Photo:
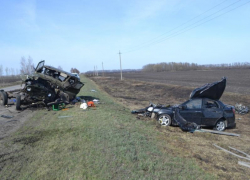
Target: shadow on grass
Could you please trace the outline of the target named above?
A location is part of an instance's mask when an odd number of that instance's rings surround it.
[[[101,99],[91,96],[78,96],[79,98],[89,101],[91,101],[95,99],[99,100]]]

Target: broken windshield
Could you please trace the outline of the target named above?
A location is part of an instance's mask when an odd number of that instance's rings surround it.
[[[37,72],[41,72],[43,69],[45,61],[43,60],[44,61],[40,61],[37,66],[35,70]]]

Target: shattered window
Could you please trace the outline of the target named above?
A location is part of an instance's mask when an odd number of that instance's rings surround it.
[[[61,81],[64,81],[66,78],[62,76],[60,76],[57,78]]]
[[[75,83],[75,79],[71,78],[70,77],[69,82],[71,85]]]
[[[190,101],[186,104],[187,108],[188,109],[201,109],[202,101],[202,99],[195,99]]]
[[[64,81],[68,78],[67,74],[61,72],[59,78],[59,80]]]

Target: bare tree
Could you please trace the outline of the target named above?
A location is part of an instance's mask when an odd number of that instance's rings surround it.
[[[10,75],[9,74],[9,70],[8,67],[5,68],[6,76]]]
[[[75,68],[71,68],[70,72],[73,73],[81,74],[80,73],[80,71],[79,70]]]
[[[21,60],[20,65],[21,63],[21,74],[32,74],[34,71],[34,67],[33,60],[29,55],[27,62],[24,56],[23,58],[22,56]]]
[[[15,71],[14,68],[11,68],[11,75],[14,76],[15,75]]]
[[[4,66],[0,65],[0,76],[4,75],[3,74],[3,67]]]
[[[16,75],[19,75],[20,73],[18,69],[16,69]]]

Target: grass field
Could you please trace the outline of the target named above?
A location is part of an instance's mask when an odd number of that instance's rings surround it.
[[[194,158],[178,156],[178,149],[166,141],[162,140],[162,132],[155,130],[153,121],[142,121],[130,114],[130,110],[99,89],[91,80],[82,77],[85,84],[78,96],[99,98],[101,103],[95,109],[83,110],[79,108],[79,105],[71,105],[67,111],[57,111],[37,110],[35,116],[29,120],[17,131],[13,134],[1,140],[0,149],[0,179],[78,179],[216,179],[217,177],[200,168],[199,165]],[[174,141],[179,141],[178,137],[174,135]],[[91,92],[91,88],[97,90],[97,92]],[[72,117],[58,118],[61,116],[70,116]]]
[[[215,175],[220,179],[244,179],[248,180],[250,177],[250,173],[249,168],[238,165],[238,161],[240,159],[222,151],[214,147],[213,144],[217,144],[229,150],[229,146],[233,147],[250,154],[249,144],[250,142],[250,113],[243,115],[236,114],[236,128],[232,129],[226,129],[225,132],[228,132],[240,134],[240,137],[234,137],[204,133],[184,133],[177,127],[161,127],[157,124],[149,124],[150,127],[158,134],[161,145],[167,154],[175,155],[179,157],[183,157],[193,159],[198,163],[201,168]],[[131,110],[138,109],[148,106],[149,102],[151,102],[169,105],[179,104],[186,101],[189,97],[190,93],[195,87],[191,87],[180,85],[175,85],[163,83],[157,83],[154,81],[150,82],[126,79],[126,78],[122,81],[113,77],[94,77],[93,80],[105,91],[113,97],[120,103]],[[238,102],[250,107],[250,95],[227,92],[227,87],[221,99],[223,103],[234,105]],[[154,120],[140,117],[139,121],[146,123]],[[207,76],[199,76],[201,81],[205,82]],[[187,77],[187,81],[192,80]],[[142,80],[143,80],[143,76],[141,75]]]
[[[18,82],[6,83],[0,83],[0,89],[3,88],[16,85],[20,85],[21,83],[21,81],[16,81]]]

